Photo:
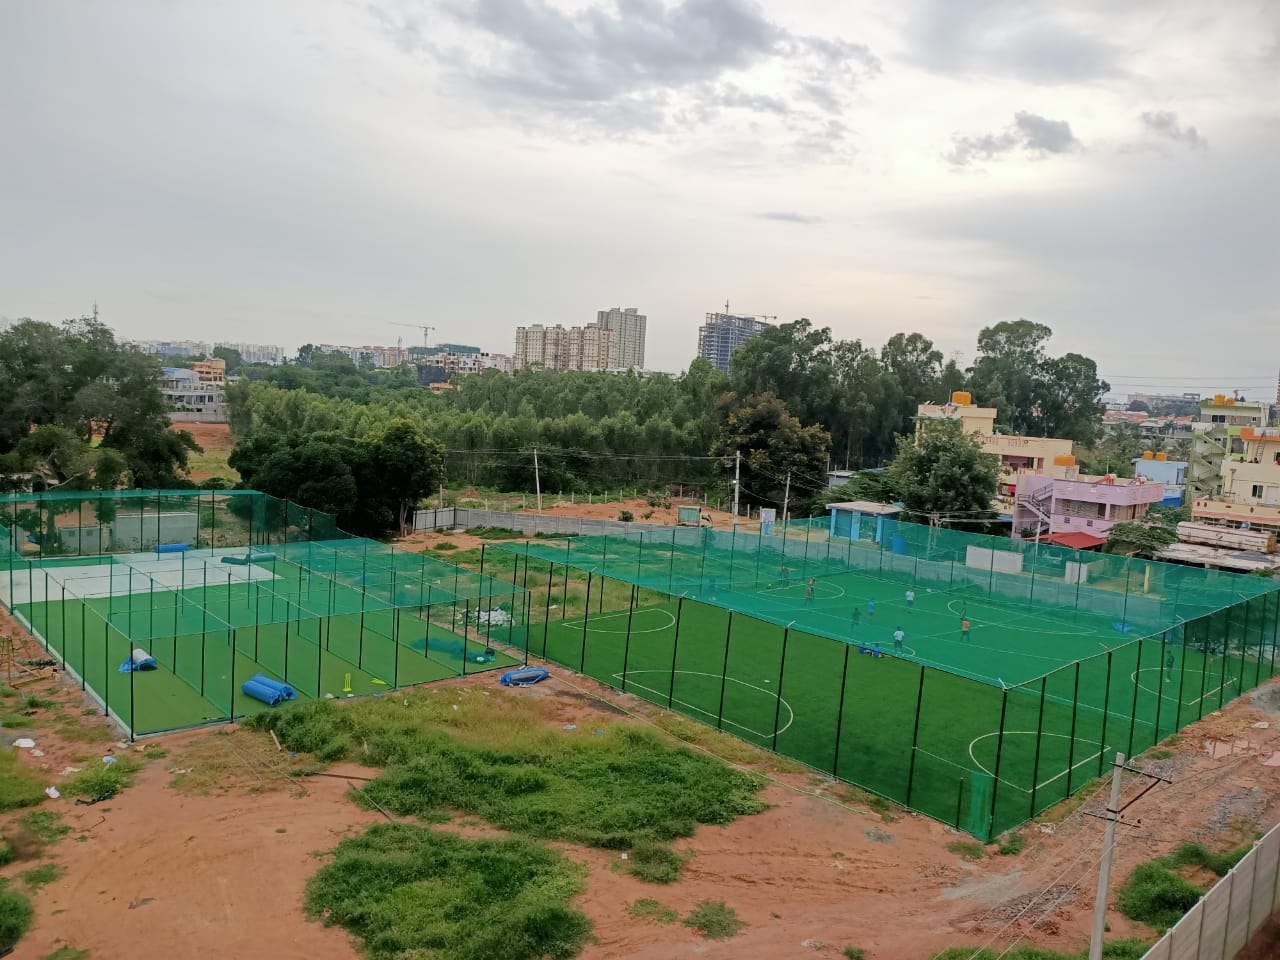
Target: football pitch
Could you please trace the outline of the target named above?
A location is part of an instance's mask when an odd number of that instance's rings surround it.
[[[530,652],[799,760],[984,837],[1016,825],[1100,775],[1117,752],[1138,753],[1273,674],[1274,638],[1217,623],[1183,624],[1147,637],[1131,625],[1083,610],[1054,610],[847,573],[800,581],[762,581],[759,587],[716,588],[713,577],[697,596],[675,597],[597,577],[585,611],[549,601],[530,613]]]

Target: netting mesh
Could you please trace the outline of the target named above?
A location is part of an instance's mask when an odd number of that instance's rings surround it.
[[[521,663],[495,644],[522,645],[526,604],[520,586],[340,531],[331,516],[253,491],[125,491],[104,493],[54,493],[0,498],[0,601],[31,628],[48,650],[134,735],[238,717],[266,707],[243,690],[245,681],[260,673],[289,685],[302,697],[352,696]],[[155,668],[133,671],[126,664],[141,655]]]
[[[987,839],[1017,825],[1099,776],[1116,752],[1136,754],[1275,673],[1280,585],[1262,579],[987,537],[873,518],[854,524],[846,518],[776,525],[770,533],[681,528],[500,546],[488,554],[485,570],[528,590],[528,650],[781,753]]]

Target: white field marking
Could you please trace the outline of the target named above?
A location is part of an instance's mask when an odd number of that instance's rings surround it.
[[[626,681],[630,686],[650,692],[657,696],[665,697],[668,693],[632,681],[630,677],[640,674],[660,674],[666,676],[677,674],[701,676],[717,680],[722,679],[721,675],[696,671],[680,670],[630,670],[626,672]],[[774,692],[730,677],[723,679],[757,691],[780,702],[787,715],[787,721],[776,730],[779,735],[785,732],[794,722],[794,713],[788,701]],[[722,722],[736,727],[761,738],[771,737],[775,734],[760,732],[746,726],[724,718]],[[717,715],[690,703],[673,698],[671,702],[713,718]],[[625,675],[617,672],[612,678],[622,681]]]
[[[1046,627],[1028,626],[1019,621],[1031,620],[1042,621],[1056,626],[1055,622],[1042,615],[1014,612],[1013,616],[1018,619],[1012,622],[1001,622],[983,619],[973,615],[966,615],[971,622],[1008,630],[1019,630],[1067,636],[1096,636],[1100,633],[1096,627],[1075,625],[1072,629],[1051,629]],[[951,600],[947,605],[947,609],[958,617],[962,617],[960,612],[967,604],[966,600]]]
[[[1164,671],[1162,667],[1147,667],[1134,672],[1131,676],[1131,680],[1146,692],[1189,706],[1195,706],[1230,685],[1238,682],[1238,678],[1229,677],[1219,686],[1207,691],[1196,699],[1187,701],[1179,701],[1176,696],[1172,696],[1168,693],[1162,693],[1157,689],[1153,689],[1143,684],[1138,678],[1138,673],[1152,671]]]
[[[634,611],[630,633],[634,634],[655,633],[662,632],[671,628],[676,624],[676,616],[668,611],[657,608],[647,608],[640,610]],[[630,611],[618,611],[561,622],[570,626],[581,626],[586,621],[588,634],[594,632],[624,635],[628,633],[626,626],[622,629],[613,629],[594,626],[599,621],[627,617]],[[657,627],[639,628],[634,627],[634,616],[638,616],[653,613],[659,613],[668,618],[668,622]]]
[[[814,598],[818,600],[835,600],[846,596],[846,591],[838,585],[821,582],[815,583]],[[761,595],[776,593],[783,593],[787,591],[796,591],[796,598],[798,599],[803,596],[804,583],[790,583],[782,586],[762,588],[754,592]],[[834,593],[820,592],[824,589],[838,591]]]
[[[1036,786],[1038,790],[1069,774],[1078,767],[1096,760],[1110,748],[1104,745],[1102,749],[1073,764],[1067,769],[1044,781]],[[990,776],[994,777],[994,773],[983,766],[974,755],[974,746],[981,740],[1002,735],[997,731],[974,738],[969,745],[969,755],[974,765],[981,771]],[[1037,731],[1004,731],[1004,736],[1017,735],[1037,736]],[[1001,778],[1000,782],[1004,783],[1029,795],[1032,791],[1026,789],[1015,783]],[[1071,740],[1072,736],[1068,735],[1041,732],[1040,736],[1049,736]],[[1075,738],[1077,742],[1092,743],[1079,738]]]

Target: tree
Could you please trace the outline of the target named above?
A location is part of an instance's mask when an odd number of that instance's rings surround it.
[[[993,517],[992,502],[996,496],[999,459],[993,455],[985,454],[973,437],[965,435],[958,421],[939,420],[930,424],[917,441],[905,436],[899,438],[897,454],[887,471],[904,504],[907,519],[919,522],[970,524],[985,522]]]
[[[854,474],[844,485],[824,491],[817,499],[819,503],[826,505],[831,503],[855,501],[866,501],[880,503],[892,503],[897,501],[900,495],[892,474],[887,470],[868,470]]]
[[[739,451],[742,455],[740,501],[756,505],[765,504],[781,506],[786,496],[786,477],[791,475],[791,501],[802,505],[823,489],[830,439],[820,425],[803,426],[779,397],[769,393],[740,397],[732,392],[722,396],[718,405],[721,417],[720,433],[710,451],[712,455],[722,457],[728,476],[732,477],[734,454]]]
[[[222,346],[218,346],[213,349],[213,357],[224,361],[226,368],[226,373],[230,374],[238,373],[245,364],[242,355],[238,349]]]
[[[1151,559],[1160,550],[1178,540],[1176,533],[1157,516],[1150,516],[1140,520],[1117,523],[1109,530],[1106,545],[1106,552]]]
[[[1141,412],[1149,414],[1152,412],[1150,407],[1144,400],[1134,400],[1127,405],[1127,410],[1131,412]]]
[[[360,487],[363,501],[371,501],[370,494],[376,491],[379,504],[394,516],[397,527],[402,536],[412,530],[412,513],[418,502],[434,490],[443,478],[443,446],[427,437],[409,420],[399,419],[392,422],[379,434],[366,441],[367,453],[364,463],[367,473],[362,473]]]

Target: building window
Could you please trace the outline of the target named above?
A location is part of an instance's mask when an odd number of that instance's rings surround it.
[[[1260,484],[1253,484],[1252,487],[1251,497],[1261,499],[1264,494],[1264,487]]]
[[[1219,424],[1226,423],[1227,419],[1225,415],[1220,415],[1216,414],[1211,416],[1211,422]]]

